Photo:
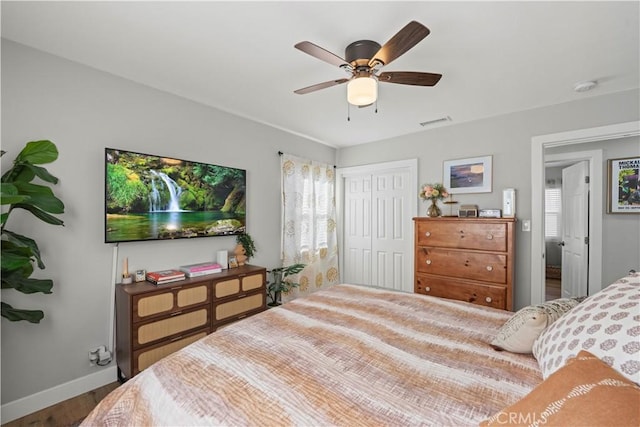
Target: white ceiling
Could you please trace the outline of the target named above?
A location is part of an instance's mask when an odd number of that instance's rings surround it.
[[[376,2],[289,2],[219,2],[213,1],[183,2],[54,2],[1,1],[2,37],[42,50],[332,146],[341,147],[395,137],[424,130],[420,123],[448,116],[453,120],[437,127],[640,87],[639,1],[609,2]],[[345,46],[356,40],[371,39],[383,44],[412,19],[420,22],[432,30],[429,36],[382,71],[424,71],[444,74],[435,88],[380,83],[377,115],[372,108],[350,108],[351,121],[347,121],[346,84],[303,95],[293,94],[294,90],[317,83],[349,76],[342,70],[293,48],[298,41],[308,40],[343,58]],[[572,89],[576,81],[597,80],[599,85],[591,92],[577,93]]]

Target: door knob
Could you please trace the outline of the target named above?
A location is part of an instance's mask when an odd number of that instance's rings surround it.
[[[563,241],[562,241],[558,243],[558,246],[565,246],[565,242]]]

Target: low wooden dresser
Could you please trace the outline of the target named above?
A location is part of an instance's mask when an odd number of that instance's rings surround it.
[[[513,310],[513,298],[515,234],[515,218],[496,218],[418,217],[414,219],[415,229],[415,245],[414,292],[423,294],[464,301],[511,311]]]
[[[125,285],[119,284],[116,288],[116,357],[118,368],[118,376],[121,381],[132,377],[162,358],[199,339],[221,327],[266,309],[266,268],[249,265],[245,265],[218,273],[157,286],[148,282],[142,282]]]

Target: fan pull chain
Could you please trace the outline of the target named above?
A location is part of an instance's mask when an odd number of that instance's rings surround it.
[[[375,106],[375,114],[379,113],[378,112],[378,100],[376,97]]]
[[[347,101],[347,121],[350,121],[350,105]]]

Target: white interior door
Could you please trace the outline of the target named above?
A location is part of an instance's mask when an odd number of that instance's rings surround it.
[[[586,178],[588,174],[588,162],[582,161],[563,169],[562,174],[562,232],[561,236],[562,242],[562,267],[561,288],[563,297],[588,295],[588,269],[589,247],[588,243],[589,233],[588,221],[589,203],[589,185]]]
[[[417,208],[417,162],[411,162],[408,167],[404,162],[393,162],[389,164],[363,166],[338,170],[339,187],[342,194],[340,206],[342,222],[341,267],[341,277],[343,282],[376,286],[413,292],[413,217]]]

